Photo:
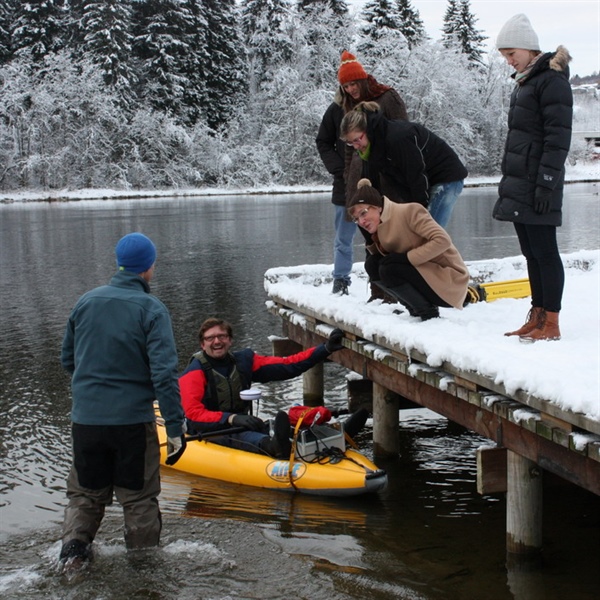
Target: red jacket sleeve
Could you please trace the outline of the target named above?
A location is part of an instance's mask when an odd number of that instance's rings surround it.
[[[203,402],[207,380],[203,370],[201,369],[193,369],[186,372],[180,377],[179,382],[182,404],[186,418],[192,421],[208,423],[215,423],[224,422],[226,418],[222,411],[213,411],[206,408]]]

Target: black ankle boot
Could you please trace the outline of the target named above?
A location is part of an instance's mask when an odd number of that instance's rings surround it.
[[[394,304],[398,303],[397,298],[391,294],[387,288],[378,280],[370,280],[370,286],[371,294],[367,302],[368,303],[381,298],[383,304]]]
[[[411,316],[419,317],[424,321],[439,317],[439,311],[438,307],[425,298],[415,287],[408,283],[404,283],[400,285],[387,288],[389,293],[395,296],[407,309]]]

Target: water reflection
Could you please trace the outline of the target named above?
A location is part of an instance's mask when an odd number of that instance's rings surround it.
[[[512,223],[498,221],[491,218],[492,209],[497,197],[495,188],[466,188],[458,200],[447,230],[465,260],[477,260],[521,255],[519,246]],[[598,196],[599,188],[598,183],[566,185],[563,209],[563,225],[557,229],[557,237],[560,251],[564,253],[574,252],[583,249],[595,249],[600,247],[600,209]]]
[[[201,479],[165,469],[163,473],[163,510],[189,517],[197,517],[207,519],[233,519],[252,522],[260,521],[264,524],[275,525],[279,531],[297,530],[301,531],[310,530],[322,533],[338,533],[342,530],[364,530],[374,502],[378,500],[373,498],[360,502],[346,502],[335,499],[317,497],[260,489],[213,480]]]

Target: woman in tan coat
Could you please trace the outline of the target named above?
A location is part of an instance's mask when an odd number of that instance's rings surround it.
[[[371,234],[374,243],[367,247],[369,253],[365,262],[365,268],[372,282],[378,283],[390,294],[406,307],[411,315],[426,320],[440,316],[438,307],[454,307],[462,310],[470,275],[465,264],[446,231],[434,221],[427,209],[417,203],[396,204],[371,187],[369,179],[361,179],[358,184],[358,189],[350,202],[348,210],[352,219]]]

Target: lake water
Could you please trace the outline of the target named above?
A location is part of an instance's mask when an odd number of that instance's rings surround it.
[[[198,598],[422,599],[596,599],[600,583],[600,499],[569,486],[546,491],[544,509],[544,567],[533,572],[505,567],[505,500],[502,495],[481,497],[476,492],[475,449],[488,442],[423,409],[401,413],[401,457],[378,463],[389,471],[389,488],[376,496],[337,500],[294,496],[204,480],[164,469],[161,502],[164,520],[163,543],[159,550],[126,554],[122,538],[122,518],[117,504],[108,511],[97,539],[97,559],[86,579],[69,585],[55,574],[65,497],[64,484],[70,461],[69,381],[59,364],[60,343],[68,313],[81,293],[108,281],[114,271],[114,243],[127,232],[141,229],[157,243],[158,259],[153,291],[172,311],[181,367],[196,349],[197,327],[207,316],[218,315],[232,321],[237,347],[250,346],[264,354],[272,352],[268,336],[281,334],[281,323],[266,311],[263,273],[273,266],[332,263],[332,207],[326,194],[60,203],[0,206],[1,257],[0,370],[0,594],[7,598],[139,599]],[[520,254],[512,226],[491,219],[495,188],[469,188],[462,193],[448,230],[466,261]],[[573,184],[566,187],[564,225],[558,232],[561,252],[600,248],[599,198],[597,184]],[[268,385],[259,409],[266,416],[303,399],[300,380]],[[345,406],[345,370],[330,363],[326,367],[326,403]],[[367,428],[359,438],[362,451],[371,454],[371,431]],[[365,252],[357,235],[355,261]]]

